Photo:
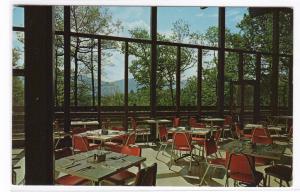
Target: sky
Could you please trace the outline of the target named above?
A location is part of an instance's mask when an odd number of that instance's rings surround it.
[[[190,26],[190,31],[203,33],[211,26],[218,26],[218,7],[208,7],[204,9],[200,9],[200,7],[158,7],[158,25],[157,29],[159,33],[167,35],[171,33],[172,24],[179,19],[186,21]],[[111,34],[117,36],[130,37],[128,30],[138,26],[142,26],[150,31],[150,7],[129,7],[113,6],[115,7],[108,6],[109,9],[112,14],[113,20],[120,20],[125,29],[119,33]],[[123,79],[124,77],[124,69],[120,69],[120,67],[124,67],[124,55],[114,51],[111,60],[112,65],[107,65],[105,71],[110,74],[108,78],[103,80],[112,82]],[[226,28],[238,34],[239,30],[236,26],[243,18],[244,14],[248,12],[246,7],[231,7],[226,9]],[[14,8],[13,13],[13,26],[24,26],[24,12],[23,8]],[[15,34],[13,37],[13,47],[21,48],[21,44],[17,40]],[[22,57],[20,62],[21,64],[23,59]],[[190,73],[194,73],[192,69]],[[188,74],[185,76],[189,76],[192,74]]]

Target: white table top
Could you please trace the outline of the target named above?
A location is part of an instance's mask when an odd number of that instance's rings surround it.
[[[218,122],[223,121],[225,120],[222,118],[205,118],[200,120],[207,121],[215,122],[220,121]]]
[[[107,141],[112,139],[126,134],[124,131],[110,130],[108,130],[108,134],[106,135],[101,134],[102,129],[96,129],[98,130],[89,131],[83,132],[85,133],[80,133],[80,135],[83,135],[90,139],[94,140]]]
[[[247,129],[257,128],[261,128],[264,126],[261,124],[247,124],[243,127]]]
[[[71,125],[99,125],[99,122],[97,121],[71,121]]]
[[[173,122],[171,120],[163,119],[154,119],[156,120],[152,119],[148,119],[150,120],[145,120],[145,122],[150,123],[168,123]]]

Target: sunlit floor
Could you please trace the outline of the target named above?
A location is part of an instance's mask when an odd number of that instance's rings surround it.
[[[156,158],[157,151],[159,147],[151,143],[147,144],[143,143],[138,143],[139,146],[142,147],[142,156],[146,157],[146,161],[142,165],[142,167],[148,166],[155,162],[158,164],[157,176],[157,180],[156,182],[157,186],[192,186],[196,187],[198,186],[207,166],[204,159],[200,159],[200,163],[193,162],[191,172],[188,171],[189,165],[189,157],[180,160],[176,163],[173,163],[173,166],[169,170],[168,165],[170,161],[170,150],[171,146],[167,148],[165,153],[160,152],[157,159]],[[225,176],[225,169],[216,169],[212,175],[213,169],[210,169],[202,185],[203,186],[224,186],[226,177]],[[288,165],[292,164],[292,156],[291,145],[286,142],[275,142],[278,144],[287,146],[283,157],[280,162],[275,163],[289,164]],[[25,162],[24,158],[16,165],[22,168],[16,170],[17,176],[17,184],[24,184],[24,166]],[[279,187],[279,181],[271,177],[271,183],[270,183],[272,187]],[[256,169],[264,173],[264,168],[270,165],[264,166],[257,166]],[[103,182],[102,181],[101,185],[112,185],[111,183]],[[233,186],[233,181],[229,178],[229,186]],[[129,169],[132,171],[137,173],[137,168],[133,168]],[[225,158],[225,153],[221,150],[221,155]],[[57,173],[56,176],[64,174],[61,173]],[[223,142],[223,144],[229,141],[228,140]],[[292,182],[290,182],[290,186],[292,186]],[[284,187],[285,185],[284,181],[283,183]]]

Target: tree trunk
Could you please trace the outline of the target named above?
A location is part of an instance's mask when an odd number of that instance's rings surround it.
[[[79,38],[77,37],[75,50],[74,55],[74,62],[75,66],[74,77],[74,105],[76,106],[78,105],[77,96],[78,89],[77,85],[78,77],[78,59],[79,43]]]

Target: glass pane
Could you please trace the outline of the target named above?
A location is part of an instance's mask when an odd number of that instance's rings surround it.
[[[134,43],[130,43],[129,46],[129,52],[130,54],[129,59],[128,78],[129,76],[128,83],[128,105],[131,106],[149,106],[150,104],[150,78],[151,68],[150,45],[148,44]]]
[[[181,48],[181,81],[180,85],[181,91],[181,95],[180,99],[181,99],[180,105],[183,106],[197,106],[197,72],[198,66],[197,68],[198,62],[197,55],[197,49],[185,48]]]
[[[14,31],[13,34],[13,40],[12,59],[12,63],[13,69],[24,69],[24,32],[20,32]]]
[[[243,63],[244,69],[243,67],[244,72],[244,76],[243,79],[246,80],[255,80],[256,78],[255,70],[256,68],[256,59],[255,55],[251,54],[252,55],[248,54],[244,54],[243,59]]]
[[[292,54],[293,52],[293,9],[289,9],[288,11],[287,9],[284,11],[280,11],[279,14],[279,29],[280,33],[279,44],[279,49],[280,53],[287,54]]]
[[[218,52],[216,51],[205,50],[204,52],[203,50],[203,61],[202,68],[203,66],[202,73],[202,105],[205,106],[216,106],[217,98],[216,94],[217,92],[217,68]]]
[[[288,83],[289,69],[288,67],[289,63],[289,59],[287,58],[282,57],[280,58],[279,67],[279,71],[278,88],[278,105],[281,106],[287,107],[288,105],[288,100],[289,88]]]
[[[196,44],[214,46],[218,45],[217,33],[218,34],[218,7],[208,7],[204,8],[196,7],[158,7],[157,20],[158,24],[157,28],[159,40],[177,42]]]
[[[55,30],[58,31],[63,31],[64,29],[64,6],[55,6]]]
[[[13,12],[13,26],[16,27],[24,27],[24,8],[22,7],[15,7],[14,5]]]
[[[175,106],[176,104],[176,69],[177,51],[177,47],[171,46],[158,46],[158,56],[157,77],[157,105],[160,106]]]
[[[55,106],[63,106],[64,98],[64,51],[63,36],[57,35],[55,37],[55,62],[55,81],[54,79],[55,85]]]
[[[235,85],[237,84],[233,85],[233,89],[232,106],[233,111],[237,112],[235,113],[240,113],[241,109],[241,85]]]
[[[238,68],[239,58],[239,54],[234,52],[225,52],[225,59],[224,74],[225,78],[224,89],[224,105],[227,107],[231,106],[230,105],[230,81],[237,81],[238,79]]]
[[[254,86],[252,85],[245,85],[244,88],[244,111],[247,112],[253,112],[254,100]]]
[[[103,41],[101,46],[102,50],[101,73],[101,106],[124,106],[124,94],[125,88],[124,75],[125,71],[124,66],[124,54],[121,49],[120,45],[124,46],[124,42],[108,41]]]
[[[98,43],[94,40],[86,38],[71,38],[71,55],[73,56],[71,62],[71,105],[80,106],[95,106],[97,103],[97,95],[96,97],[97,89],[96,85],[97,83],[97,65],[98,67],[97,58],[97,49],[96,44]]]
[[[260,105],[263,106],[270,106],[271,102],[271,73],[272,57],[270,56],[262,56],[261,61],[261,73],[260,92],[261,90],[260,99]]]

